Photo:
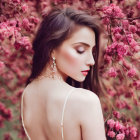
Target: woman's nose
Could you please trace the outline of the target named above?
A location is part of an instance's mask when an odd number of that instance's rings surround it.
[[[94,58],[92,54],[91,53],[88,57],[87,61],[87,65],[91,65],[91,66],[95,64],[95,62]]]

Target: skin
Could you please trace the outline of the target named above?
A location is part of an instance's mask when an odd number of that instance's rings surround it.
[[[33,140],[58,140],[62,139],[61,132],[60,122],[61,122],[62,109],[68,92],[71,88],[75,88],[68,99],[65,110],[64,117],[64,140],[106,140],[105,136],[104,123],[101,106],[98,96],[92,92],[88,90],[80,88],[76,88],[69,85],[65,82],[69,76],[74,79],[80,82],[84,81],[86,77],[80,72],[88,69],[95,63],[92,53],[93,46],[95,46],[95,33],[89,28],[85,26],[78,26],[77,29],[69,39],[64,41],[60,47],[52,52],[51,56],[56,58],[56,62],[57,70],[56,75],[61,77],[61,80],[57,79],[52,79],[45,77],[39,80],[35,80],[30,83],[24,90],[23,95],[23,110],[24,114],[23,116],[24,124],[29,136]],[[48,64],[45,70],[41,73],[43,74],[52,72]],[[83,42],[81,44],[77,42]],[[77,52],[81,51],[82,53]]]

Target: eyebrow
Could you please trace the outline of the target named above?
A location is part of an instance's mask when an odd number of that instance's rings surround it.
[[[72,43],[75,44],[82,44],[88,47],[90,47],[90,45],[86,43],[82,42],[78,42],[76,43]],[[95,44],[93,47],[95,47],[97,45]]]

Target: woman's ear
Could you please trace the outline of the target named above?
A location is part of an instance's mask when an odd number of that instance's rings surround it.
[[[51,53],[51,58],[55,57],[56,59],[56,50],[54,48]]]

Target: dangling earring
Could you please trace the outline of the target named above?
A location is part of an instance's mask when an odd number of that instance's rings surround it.
[[[56,58],[54,56],[53,58],[53,64],[51,65],[52,71],[52,78],[55,78],[56,75],[55,74],[57,70],[56,67],[56,60],[55,62]]]
[[[56,60],[55,62],[56,58],[54,56],[53,58],[53,62],[50,66],[52,71],[51,70],[50,74],[48,74],[42,75],[37,78],[37,80],[39,80],[45,77],[56,79],[58,79],[62,81],[63,81],[62,77],[56,74],[57,69],[56,66]]]

